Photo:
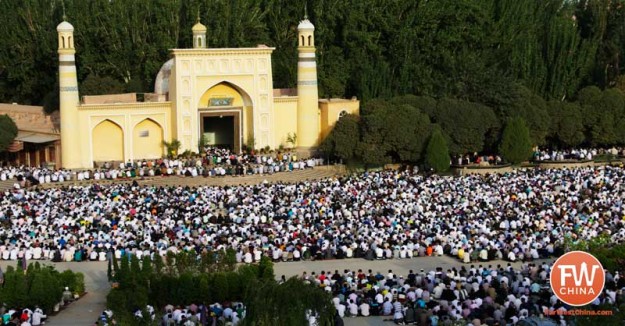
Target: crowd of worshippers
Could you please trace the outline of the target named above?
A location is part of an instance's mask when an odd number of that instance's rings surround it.
[[[349,258],[386,259],[451,254],[466,262],[487,261],[498,258],[527,261],[561,254],[563,240],[591,239],[605,234],[615,243],[625,241],[625,186],[625,170],[619,167],[588,167],[571,169],[528,169],[502,174],[460,176],[427,176],[414,174],[410,171],[380,171],[287,184],[262,183],[257,185],[188,187],[180,186],[142,186],[126,184],[71,186],[48,189],[12,189],[0,192],[0,257],[5,260],[27,259],[80,260],[108,260],[114,255],[120,258],[124,255],[141,256],[183,251],[200,253],[233,248],[239,261],[249,263],[259,261],[264,254],[275,261],[309,259]]]
[[[28,308],[18,309],[8,307],[4,302],[0,308],[0,325],[13,326],[39,326],[44,325],[48,317],[38,305],[35,305],[33,309]],[[76,297],[74,295],[69,289],[68,287],[65,287],[62,296],[60,304],[64,306],[68,305],[74,301]],[[0,276],[0,286],[3,282]],[[0,270],[0,274],[2,274],[1,268]]]
[[[199,304],[191,304],[187,306],[176,306],[169,304],[164,307],[162,311],[158,312],[149,304],[143,309],[135,308],[133,314],[138,323],[152,325],[155,321],[159,320],[158,325],[165,326],[201,326],[218,325],[237,326],[246,315],[246,308],[244,304],[240,302],[227,302],[223,303],[214,303],[209,305]],[[114,325],[117,324],[113,316],[113,312],[109,310],[105,310],[94,324],[94,326]]]
[[[598,156],[608,156],[612,157],[625,156],[625,149],[613,147],[608,149],[602,148],[575,148],[563,150],[534,148],[532,157],[533,161],[539,162],[542,161],[585,161],[592,160]]]
[[[10,309],[3,305],[0,309],[0,315],[2,319],[0,325],[23,326],[39,326],[44,325],[47,318],[42,309],[37,306],[32,310],[28,308],[20,309]]]
[[[536,318],[551,318],[555,325],[567,325],[564,311],[574,308],[562,303],[553,293],[549,284],[550,263],[525,263],[515,269],[509,263],[505,265],[474,265],[444,270],[440,268],[427,272],[422,269],[418,272],[411,271],[406,275],[399,275],[391,270],[386,273],[358,270],[331,271],[307,274],[305,271],[301,277],[307,282],[318,286],[331,293],[338,318],[365,316],[386,316],[393,319],[397,324],[438,325],[457,325],[458,321],[465,325],[516,325],[520,320]],[[625,279],[618,271],[612,272],[605,270],[605,287],[600,296],[589,305],[592,310],[604,304],[615,306],[625,303]],[[539,325],[551,325],[544,322]]]
[[[324,164],[324,158],[316,158],[300,159],[293,153],[279,153],[275,155],[256,155],[243,153],[238,155],[225,150],[210,150],[205,155],[187,158],[146,160],[122,163],[116,166],[109,162],[105,162],[99,167],[93,170],[73,171],[61,169],[57,170],[41,167],[15,167],[9,166],[0,168],[0,181],[14,180],[22,187],[67,181],[100,180],[110,180],[141,177],[166,176],[204,177],[225,176],[239,176],[261,174],[271,174],[282,172],[307,169]]]
[[[451,165],[461,166],[470,165],[500,165],[504,163],[500,155],[481,155],[477,153],[462,155],[454,155],[451,160]]]

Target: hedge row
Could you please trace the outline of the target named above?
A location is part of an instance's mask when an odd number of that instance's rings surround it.
[[[107,306],[114,311],[118,321],[130,325],[141,325],[149,321],[140,321],[131,317],[132,311],[145,308],[148,304],[154,306],[159,312],[167,304],[186,306],[193,303],[209,305],[218,302],[243,302],[247,308],[243,325],[284,325],[305,324],[305,311],[311,309],[317,312],[321,320],[331,321],[334,313],[329,295],[318,287],[304,284],[301,280],[293,278],[282,284],[276,282],[271,261],[265,256],[258,265],[237,265],[222,264],[224,260],[214,260],[212,265],[207,265],[208,255],[214,257],[214,252],[198,256],[186,252],[175,255],[171,254],[163,260],[160,256],[156,256],[154,262],[147,256],[141,261],[135,257],[123,257],[119,263],[115,260],[111,262],[110,270],[114,286],[107,298]]]
[[[34,264],[30,264],[25,272],[19,264],[16,269],[10,265],[4,273],[4,282],[0,290],[0,301],[6,304],[10,308],[22,308],[38,306],[42,308],[46,313],[51,312],[55,305],[61,301],[64,287],[68,287],[71,292],[80,295],[85,292],[84,277],[82,273],[75,273],[69,270],[62,272],[58,272],[51,266],[41,266],[38,262]]]

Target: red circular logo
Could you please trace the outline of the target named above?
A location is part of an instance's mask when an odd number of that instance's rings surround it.
[[[565,254],[556,260],[551,270],[550,278],[551,288],[558,299],[567,304],[573,306],[583,306],[591,303],[600,295],[603,290],[605,281],[605,276],[603,268],[600,262],[592,255],[588,253],[580,251],[574,251]]]

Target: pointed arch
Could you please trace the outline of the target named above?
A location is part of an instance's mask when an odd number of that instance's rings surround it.
[[[308,46],[313,46],[312,41],[312,35],[309,35],[308,38]]]
[[[114,161],[124,161],[124,142],[123,129],[120,125],[113,121],[106,118],[95,126],[92,131],[92,142],[93,162]]]
[[[232,106],[242,106],[249,107],[253,106],[253,102],[251,96],[241,87],[227,80],[223,80],[208,87],[200,98],[200,103],[198,103],[198,107],[208,107],[210,98],[216,90],[220,95],[229,95],[226,93],[232,93],[226,90],[229,88],[233,93],[234,101]]]
[[[136,124],[133,129],[133,155],[134,159],[150,159],[161,158],[163,155],[163,146],[164,134],[162,126],[157,122],[150,118],[145,118]]]

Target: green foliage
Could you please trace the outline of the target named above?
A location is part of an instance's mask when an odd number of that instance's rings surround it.
[[[440,125],[443,131],[449,138],[449,148],[451,153],[456,154],[464,154],[468,152],[481,152],[485,147],[487,133],[493,129],[498,128],[498,121],[492,109],[483,105],[460,100],[446,99],[442,99],[438,101],[432,120]]]
[[[528,129],[525,124],[525,122],[522,117],[511,118],[504,130],[500,146],[500,152],[505,160],[513,164],[518,164],[530,158],[532,149],[532,146]]]
[[[297,144],[297,134],[295,133],[288,133],[287,136],[287,143],[291,144],[291,146],[292,148],[296,146]]]
[[[207,142],[206,139],[204,135],[200,135],[198,142],[198,153],[202,153],[204,152],[204,148],[207,146]]]
[[[9,145],[11,145],[17,135],[18,131],[16,124],[14,122],[8,115],[4,114],[5,115],[0,115],[0,152],[5,151]]]
[[[548,103],[549,110],[551,118],[551,131],[549,137],[550,141],[549,142],[558,146],[567,148],[579,146],[585,139],[584,130],[584,121],[580,105],[577,103],[572,103],[553,101]]]
[[[357,116],[349,114],[340,118],[330,133],[323,141],[320,146],[323,152],[330,154],[347,161],[355,158],[358,153],[357,150],[360,139],[360,132],[359,117]]]
[[[90,75],[80,84],[80,95],[96,95],[115,94],[124,93],[124,84],[121,82],[116,80],[111,77],[107,76],[102,77],[97,75]]]
[[[242,321],[241,325],[303,325],[307,324],[306,315],[307,310],[311,310],[315,312],[319,315],[318,321],[320,325],[328,325],[332,324],[332,318],[334,314],[334,308],[331,302],[331,295],[322,289],[313,285],[305,283],[300,279],[294,277],[279,285],[275,282],[266,282],[254,284],[246,298],[247,309],[246,318]]]
[[[165,0],[92,1],[64,0],[63,4],[69,21],[75,26],[78,75],[82,93],[100,93],[108,90],[147,91],[153,88],[155,76],[168,57],[170,48],[188,48],[191,44],[191,28],[198,12],[209,30],[208,43],[210,47],[252,47],[258,44],[274,46],[272,69],[276,88],[296,87],[297,58],[296,29],[306,1],[310,18],[315,25],[320,97],[357,96],[364,101],[407,94],[454,98],[491,105],[505,101],[513,83],[523,84],[534,93],[547,100],[570,98],[585,85],[613,86],[625,69],[622,60],[625,47],[625,8],[620,1],[599,0],[579,1],[552,0],[380,1],[375,0],[317,1],[257,0],[253,1]],[[55,78],[58,71],[56,25],[63,19],[62,1],[26,0],[17,2],[5,1],[0,3],[0,19],[12,29],[0,31],[0,102],[17,102],[29,104],[46,104],[47,110],[57,109],[58,85]],[[100,78],[111,78],[103,83],[94,83]],[[20,69],[9,69],[19,62]],[[533,123],[528,122],[534,138]]]
[[[169,142],[163,140],[163,146],[165,146],[167,152],[167,156],[171,158],[177,156],[180,148],[182,144],[181,143],[178,139],[173,139]]]
[[[441,131],[439,126],[435,126],[430,137],[427,147],[426,152],[426,162],[427,166],[433,169],[437,172],[444,172],[450,169],[450,160],[449,151],[444,137]]]
[[[4,274],[5,281],[2,287],[0,287],[0,297],[5,304],[9,307],[28,307],[32,308],[36,305],[40,306],[45,312],[51,312],[54,306],[61,300],[63,289],[67,285],[73,292],[81,294],[84,293],[84,278],[82,274],[69,271],[61,273],[57,272],[53,267],[42,267],[36,264],[30,264],[26,273],[20,268],[16,269],[11,266],[8,267]]]
[[[420,159],[425,148],[425,143],[430,132],[430,118],[418,109],[408,104],[397,104],[387,101],[378,100],[368,102],[363,109],[363,140],[359,156],[373,163],[382,163],[390,159],[396,162],[413,162]]]
[[[134,283],[132,278],[120,276],[120,287],[111,290],[107,297],[107,306],[113,310],[117,319],[125,325],[143,325],[131,316],[134,309],[143,307],[147,304],[159,307],[169,304],[178,305],[234,301],[242,301],[248,308],[247,325],[267,325],[264,321],[273,320],[272,325],[293,325],[302,324],[307,309],[312,309],[318,313],[323,325],[328,324],[332,319],[334,313],[329,294],[322,289],[302,282],[297,279],[292,279],[280,286],[275,280],[272,261],[264,256],[258,265],[243,265],[238,267],[228,263],[228,253],[214,252],[203,254],[199,257],[185,253],[171,254],[167,260],[173,264],[170,268],[164,267],[159,270],[156,266],[158,259],[153,262],[147,259],[141,262],[141,275],[150,281],[145,283]],[[124,258],[120,268],[120,273],[126,270],[133,270],[134,263],[123,263]],[[206,257],[219,256],[208,263]],[[187,260],[188,256],[200,259]],[[188,264],[181,268],[178,264]]]

